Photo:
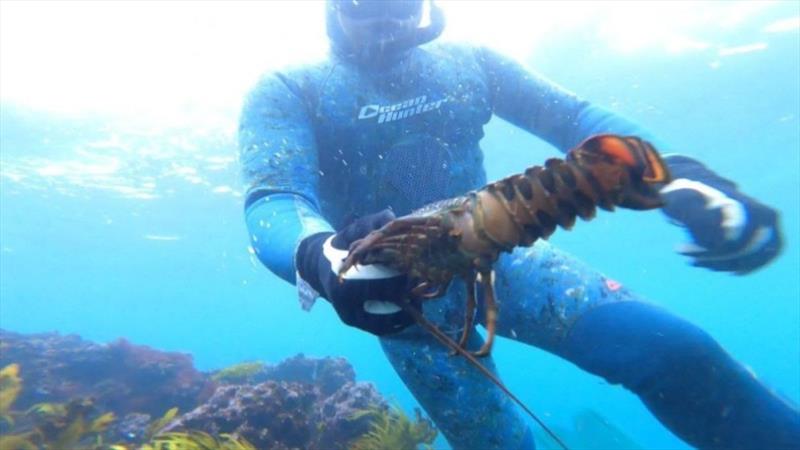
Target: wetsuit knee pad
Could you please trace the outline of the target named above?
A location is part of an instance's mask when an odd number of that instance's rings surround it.
[[[700,448],[750,449],[763,448],[779,449],[800,448],[800,415],[796,409],[764,387],[749,370],[734,360],[713,338],[696,326],[656,306],[639,302],[622,302],[602,305],[587,312],[576,321],[562,344],[559,353],[580,367],[615,384],[621,384],[638,395],[652,412],[675,433],[691,444]]]

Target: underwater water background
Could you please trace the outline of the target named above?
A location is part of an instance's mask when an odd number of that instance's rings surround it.
[[[210,370],[245,360],[276,362],[294,354],[347,356],[361,380],[368,380],[408,409],[417,405],[385,359],[375,338],[341,324],[330,306],[320,301],[309,314],[298,307],[295,290],[262,267],[248,249],[237,163],[236,124],[243,95],[264,70],[325,53],[322,2],[165,3],[0,1],[0,327],[17,332],[59,331],[106,343],[119,337],[161,349],[192,353],[199,369]],[[550,240],[649,299],[700,325],[775,391],[796,404],[800,399],[800,24],[799,2],[687,2],[641,3],[521,2],[497,3],[441,1],[450,23],[442,39],[471,39],[505,52],[578,94],[644,124],[678,152],[698,157],[719,173],[736,181],[744,192],[780,210],[786,249],[773,264],[743,278],[691,267],[673,248],[688,237],[659,213],[602,213],[591,223],[579,223],[572,232],[557,232]],[[493,354],[505,383],[550,424],[568,426],[579,411],[594,409],[646,449],[689,448],[654,419],[635,396],[540,350],[500,339]],[[483,143],[488,177],[493,180],[558,155],[545,143],[494,119]]]

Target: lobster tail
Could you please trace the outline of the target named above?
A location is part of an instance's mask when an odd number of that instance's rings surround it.
[[[649,142],[633,136],[624,137],[613,135],[597,135],[588,139],[568,153],[567,160],[576,164],[584,171],[589,179],[600,191],[609,195],[609,200],[614,204],[628,209],[643,210],[661,207],[663,203],[658,192],[660,187],[670,182],[670,175],[666,165],[658,153]]]

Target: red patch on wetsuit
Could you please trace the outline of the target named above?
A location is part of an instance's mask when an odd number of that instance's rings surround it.
[[[605,282],[606,287],[612,292],[617,291],[622,288],[622,284],[614,280],[610,279],[606,279]]]

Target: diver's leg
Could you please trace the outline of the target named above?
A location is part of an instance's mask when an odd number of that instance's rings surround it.
[[[612,383],[619,383],[637,394],[652,412],[677,435],[692,445],[705,449],[800,449],[800,412],[765,388],[754,375],[737,362],[715,341],[701,329],[655,306],[639,302],[628,302],[601,306],[588,312],[576,321],[559,350],[559,354],[586,370],[603,377]]]
[[[398,374],[455,450],[530,450],[535,449],[531,433],[512,402],[496,387],[462,357],[449,355],[449,349],[440,343],[421,327],[415,325],[397,334],[381,338],[382,347]],[[454,282],[445,298],[424,302],[424,315],[454,339],[459,337],[464,321],[464,284]],[[477,349],[482,345],[482,339],[478,333],[472,332],[467,343],[467,349]],[[488,356],[480,360],[490,371],[495,372],[493,360]]]
[[[529,249],[520,249],[501,258],[497,265],[496,294],[500,307],[496,333],[544,348],[613,383],[621,384],[638,395],[659,420],[688,443],[701,448],[750,449],[800,449],[800,413],[760,384],[745,368],[735,361],[709,336],[697,327],[655,306],[646,303],[630,292],[563,252],[544,242]]]

